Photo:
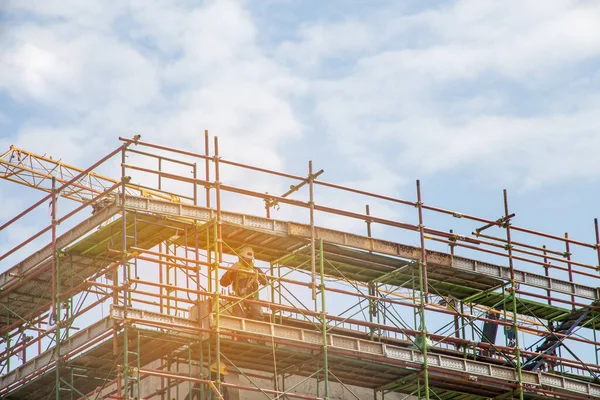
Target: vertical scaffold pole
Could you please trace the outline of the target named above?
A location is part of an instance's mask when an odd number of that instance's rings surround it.
[[[309,189],[309,200],[310,222],[311,236],[310,240],[311,254],[311,279],[312,299],[315,303],[315,308],[316,306],[316,262],[315,236],[314,213],[314,185],[313,166],[312,159],[309,163],[309,173],[308,177]]]
[[[549,265],[547,255],[547,250],[546,245],[542,245],[543,253],[543,257],[545,276],[549,278],[550,276]],[[549,287],[546,291],[547,297],[548,297],[547,301],[548,305],[552,305],[551,295],[551,291]],[[547,328],[549,332],[553,332],[553,324],[552,320],[549,320],[548,323]],[[554,363],[550,363],[548,367],[549,371],[553,371],[554,369]]]
[[[429,386],[428,367],[427,350],[427,332],[425,318],[425,304],[424,281],[424,268],[422,263],[420,263],[419,274],[420,296],[420,321],[422,333],[421,349],[423,356],[423,369],[424,379],[425,399],[428,400],[430,399]]]
[[[549,265],[547,256],[546,245],[542,245],[543,251],[543,258],[544,266],[545,276],[549,278],[550,276]],[[551,291],[549,287],[546,291],[546,294],[548,298],[548,305],[552,305],[551,295]]]
[[[319,254],[320,270],[320,283],[319,287],[321,295],[321,319],[323,338],[323,358],[324,392],[325,400],[329,399],[329,388],[328,355],[327,323],[326,300],[325,284],[323,239],[320,239],[320,250]]]
[[[453,317],[454,319],[454,335],[457,339],[461,339],[461,327],[460,323],[463,322],[462,316],[459,321],[459,316],[456,314],[459,309],[458,299],[450,298],[448,300],[447,307],[451,307],[455,313]],[[449,245],[451,257],[451,261],[454,259],[455,251],[455,246],[456,240],[450,241]],[[458,340],[455,346],[456,350],[460,350],[462,346]],[[460,311],[462,315],[462,304]],[[453,233],[453,230],[451,228],[450,233]]]
[[[511,235],[507,191],[505,188],[503,191],[505,219],[504,226],[506,230],[507,244],[507,249],[509,261],[510,274],[511,292],[510,296],[512,301],[513,323],[512,327],[515,338],[515,354],[517,365],[517,371],[519,398],[520,400],[524,399],[523,387],[522,370],[519,339],[519,331],[517,321],[517,309],[516,286],[513,257]]]
[[[141,363],[140,357],[141,347],[141,342],[140,333],[139,329],[136,333],[137,340],[136,347],[137,356],[136,365],[137,369],[136,376],[137,395],[138,399],[142,399],[141,392],[140,393],[141,387],[141,376],[139,372],[142,366]]]
[[[205,144],[204,142],[205,148],[205,178],[206,182],[210,182],[210,172],[209,149],[209,134],[208,130],[205,130]],[[206,193],[206,207],[210,209],[210,187],[207,185],[205,189]]]
[[[594,218],[595,238],[596,240],[595,247],[597,254],[598,263],[597,268],[597,272],[599,272],[600,274],[600,232],[599,228],[598,219]]]
[[[218,137],[214,137],[214,142],[215,183],[216,210],[215,239],[215,256],[214,265],[215,287],[215,317],[216,349],[216,364],[217,386],[218,391],[221,393],[221,360],[220,329],[220,298],[219,293],[220,289],[219,274],[219,264],[222,258],[221,204],[220,181],[219,154],[218,141]]]
[[[597,218],[594,218],[595,240],[595,247],[597,254],[598,261],[597,270],[600,274],[600,232]],[[597,344],[594,345],[595,351],[595,361],[597,365],[599,362],[598,354],[600,350]],[[596,320],[593,320],[593,325],[592,329],[594,334],[594,342],[597,343],[596,334]]]
[[[372,323],[374,322],[374,318],[377,314],[377,301],[373,299],[376,295],[375,282],[368,282],[368,292],[369,296],[368,300],[369,304],[369,322]],[[370,207],[367,203],[365,210],[367,217],[366,221],[367,229],[367,234],[370,239],[372,236],[370,214]],[[369,329],[369,339],[373,341],[375,329],[371,326]]]
[[[423,204],[422,200],[421,191],[420,180],[416,180],[417,194],[417,202],[419,221],[419,228],[421,251],[421,263],[423,271],[423,280],[425,300],[426,302],[428,299],[428,289],[427,266],[427,256],[425,246],[425,241],[423,215]]]
[[[207,272],[207,288],[209,293],[212,293],[213,289],[212,270],[212,260],[210,239],[211,235],[210,229],[206,229],[206,234],[205,238],[206,242]],[[210,182],[210,164],[209,131],[205,129],[205,141],[204,145],[205,149],[205,178],[206,182]],[[210,336],[207,340],[207,365],[210,366],[211,362],[211,340]],[[207,185],[205,189],[206,193],[206,207],[210,209],[211,208],[210,185]],[[207,385],[203,384],[201,386],[201,399],[205,399],[205,393],[210,393],[210,389]],[[200,345],[201,356],[200,361],[200,369],[204,368],[203,356],[204,346],[204,342],[201,340]],[[208,300],[210,305],[214,300],[211,296]],[[212,208],[211,210],[211,216],[212,214]],[[216,252],[216,246],[215,248],[215,254]]]
[[[427,331],[425,317],[425,304],[428,300],[427,260],[427,253],[425,247],[424,225],[423,218],[423,212],[420,180],[416,180],[417,198],[417,202],[419,221],[419,231],[421,250],[421,259],[419,265],[420,303],[420,323],[422,332],[422,340],[423,366],[425,397],[426,400],[430,400],[430,393],[428,371],[427,348]]]
[[[126,200],[126,148],[123,148],[121,154],[121,208],[122,230],[122,255],[121,264],[122,270],[123,298],[123,378],[123,386],[125,391],[124,396],[126,400],[130,398],[129,370],[128,328],[127,318],[128,304],[128,279],[127,256],[127,231],[126,208],[125,204]]]
[[[573,273],[571,259],[570,244],[568,240],[569,238],[568,232],[565,232],[564,237],[565,235],[565,256],[567,260],[568,272],[569,281],[572,283],[574,282],[573,277]],[[574,311],[576,307],[574,303],[575,303],[575,296],[571,295],[572,310]]]
[[[51,216],[52,254],[52,289],[54,300],[53,298],[52,312],[49,318],[54,318],[55,327],[56,353],[55,382],[56,387],[55,396],[57,400],[60,398],[60,344],[61,340],[60,321],[60,289],[59,291],[60,280],[59,273],[60,275],[59,265],[60,261],[58,256],[57,247],[57,234],[56,230],[57,222],[57,209],[56,204],[57,200],[56,179],[53,175],[52,180]]]

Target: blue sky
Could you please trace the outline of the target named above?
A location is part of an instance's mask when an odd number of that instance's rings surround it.
[[[0,35],[0,149],[12,144],[84,167],[119,145],[117,138],[141,133],[145,140],[202,152],[204,128],[220,137],[222,154],[228,158],[305,175],[307,160],[314,159],[315,169],[326,169],[323,179],[414,200],[414,180],[421,179],[426,203],[494,219],[502,214],[502,189],[508,188],[515,224],[593,242],[593,218],[598,216],[600,166],[599,99],[600,73],[600,3],[574,0],[516,1],[467,0],[426,2],[414,1],[238,1],[234,0],[192,1],[103,1],[18,1],[3,1]],[[37,199],[40,194],[3,183],[0,199],[2,221]],[[364,206],[331,196],[328,203],[360,212]],[[415,216],[384,207],[378,214],[413,221]],[[439,229],[457,228],[449,222]],[[585,261],[595,262],[586,252]]]
[[[219,136],[226,156],[244,161],[303,174],[308,158],[327,171],[323,178],[412,199],[415,179],[421,178],[428,203],[448,204],[469,212],[473,207],[494,218],[501,210],[484,206],[498,200],[503,188],[507,188],[529,226],[561,233],[567,230],[592,240],[588,226],[597,212],[595,205],[600,162],[596,154],[600,139],[597,131],[599,36],[597,23],[600,7],[593,2],[564,0],[515,2],[473,1],[436,2],[394,1],[310,2],[225,0],[221,1],[162,1],[150,7],[144,2],[61,2],[5,1],[0,42],[0,147],[14,144],[82,166],[117,145],[117,137],[141,133],[146,140],[201,150],[203,129]],[[11,196],[3,190],[3,203]]]

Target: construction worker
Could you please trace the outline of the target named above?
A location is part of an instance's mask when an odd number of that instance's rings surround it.
[[[217,380],[217,362],[210,364],[210,378],[213,382]],[[225,381],[225,376],[228,375],[228,372],[225,364],[221,362],[220,365],[220,378],[222,383],[226,382]],[[229,392],[227,387],[221,387],[221,393],[224,400],[229,400]],[[218,397],[211,390],[211,399],[215,399]]]
[[[190,392],[186,395],[184,400],[195,400],[216,399],[218,398],[211,388],[207,387],[204,388],[205,394],[203,398],[200,397],[202,383],[195,383]],[[217,378],[217,363],[215,362],[209,366],[210,373],[209,377],[211,381],[216,382]],[[225,376],[228,375],[228,371],[226,367],[226,364],[221,362],[220,365],[220,379],[221,383],[225,383]],[[223,400],[229,400],[229,392],[227,387],[221,387],[221,393]]]
[[[264,273],[254,265],[254,250],[248,246],[243,246],[238,253],[239,260],[223,276],[220,280],[220,284],[224,287],[231,285],[236,296],[244,298],[233,307],[233,315],[244,318],[250,318],[262,321],[264,320],[264,315],[260,305],[245,300],[259,300],[258,290],[260,285],[267,285],[267,279]]]

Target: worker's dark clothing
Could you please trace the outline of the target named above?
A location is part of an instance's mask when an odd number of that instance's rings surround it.
[[[221,387],[221,394],[224,400],[229,400],[229,391],[227,387]],[[213,381],[217,381],[217,376],[216,372],[211,371],[210,379]],[[211,390],[209,388],[210,392],[210,399],[216,399],[218,398],[216,394]],[[225,376],[221,374],[221,382],[224,383],[225,381]]]
[[[208,385],[204,389],[204,398],[201,398],[201,383],[195,383],[192,388],[191,392],[186,395],[184,400],[211,400],[219,398],[216,395]],[[227,387],[222,387],[221,392],[224,400],[229,400],[229,393]],[[214,382],[217,378],[217,374],[211,371],[210,379]],[[221,378],[221,382],[225,382],[225,378],[222,374]]]
[[[249,302],[248,300],[259,300],[259,285],[265,285],[267,281],[262,271],[250,263],[243,261],[239,261],[233,265],[231,270],[227,271],[220,280],[220,284],[224,287],[231,285],[236,296],[246,299],[240,301],[233,307],[232,311],[234,316],[245,318],[249,318],[263,321],[264,319],[262,308],[259,304]]]

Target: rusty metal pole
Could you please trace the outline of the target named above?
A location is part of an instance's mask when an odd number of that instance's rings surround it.
[[[376,296],[375,283],[370,281],[368,284],[368,288],[369,300],[368,298],[369,306],[369,322],[374,322],[374,318],[377,314],[377,301],[372,299]],[[370,239],[372,237],[371,222],[369,218],[370,214],[370,206],[367,204],[365,208],[367,219],[365,220],[367,228],[367,234]],[[369,330],[369,334],[370,340],[373,340],[374,334],[375,329],[371,327]]]
[[[309,187],[309,202],[310,222],[311,236],[310,240],[311,254],[311,279],[312,299],[315,303],[315,307],[317,307],[316,300],[316,262],[315,239],[314,210],[314,183],[313,168],[312,159],[309,162],[309,173],[308,177]]]
[[[461,338],[461,323],[464,324],[464,320],[462,316],[461,316],[459,321],[459,311],[462,315],[462,300],[460,303],[460,312],[459,309],[459,299],[448,299],[447,307],[450,306],[455,313],[453,317],[454,321],[455,337],[459,339]],[[453,260],[455,252],[456,239],[450,239],[449,248],[450,246],[450,253]],[[456,343],[455,346],[456,350],[460,350],[460,343]],[[453,235],[453,231],[454,230],[450,229],[449,233]],[[464,325],[463,327],[463,333],[464,331]]]
[[[517,366],[517,371],[519,398],[520,400],[524,400],[522,369],[521,358],[519,344],[519,332],[517,320],[516,286],[511,237],[511,227],[509,215],[509,211],[507,194],[507,190],[505,188],[503,191],[505,218],[504,226],[505,225],[507,241],[507,249],[509,261],[510,274],[511,292],[513,319],[513,324],[512,328],[515,336],[515,355]]]
[[[598,220],[597,218],[594,218],[595,238],[596,240],[595,247],[597,254],[598,261],[597,270],[600,274],[600,233],[599,229]]]
[[[127,223],[126,200],[126,148],[123,148],[121,155],[121,176],[122,184],[121,188],[122,192],[121,195],[122,243],[122,253],[121,260],[123,287],[123,333],[124,337],[123,346],[123,384],[125,397],[129,398],[130,393],[130,388],[129,373],[130,375],[129,364],[128,327],[127,319],[128,309],[128,287],[129,283],[127,245]]]
[[[56,204],[57,200],[56,179],[53,175],[52,180],[51,220],[52,252],[52,294],[53,298],[52,311],[49,318],[54,319],[56,344],[55,351],[56,358],[55,377],[55,396],[56,400],[60,400],[60,365],[61,361],[60,346],[61,339],[60,322],[59,285],[59,261],[57,251],[57,231],[56,233],[57,220],[56,216],[57,212]]]
[[[548,261],[547,256],[546,245],[543,245],[543,251],[544,259],[543,257],[544,264],[545,276],[549,278],[550,276]],[[546,291],[548,298],[548,304],[550,305],[552,304],[551,297],[551,291],[549,287]]]
[[[270,203],[269,198],[266,198],[264,199],[265,205],[266,218],[269,219],[271,218],[270,211]],[[267,195],[269,194],[267,193],[266,193]]]
[[[222,237],[221,214],[220,171],[219,164],[219,156],[218,137],[215,136],[214,141],[215,184],[216,204],[216,239],[215,258],[214,262],[215,284],[215,318],[216,324],[215,328],[216,344],[216,376],[217,382],[216,389],[220,394],[222,390],[221,381],[221,354],[220,331],[220,302],[219,269],[219,265],[222,259]]]
[[[205,179],[208,183],[210,180],[210,176],[209,143],[209,134],[208,130],[205,130],[205,140],[204,144],[205,150]],[[206,193],[206,207],[210,209],[210,187],[208,186],[207,185],[205,189]]]
[[[566,251],[564,255],[567,260],[568,272],[569,281],[573,284],[573,272],[571,260],[570,245],[569,240],[568,242],[569,236],[567,232],[565,232],[565,239],[567,239],[565,242],[565,249]],[[575,303],[575,296],[571,294],[571,303]],[[572,305],[572,309],[574,312],[575,308],[575,305],[573,304]]]
[[[57,198],[56,193],[56,179],[53,175],[52,180],[52,184],[51,211],[51,227],[52,255],[52,288],[53,300],[51,318],[56,316],[57,311],[58,307],[57,300],[57,244],[56,221],[56,202]]]
[[[428,288],[427,267],[425,243],[425,239],[424,232],[425,227],[423,221],[423,204],[422,200],[421,191],[420,180],[416,180],[417,194],[417,202],[419,222],[419,228],[421,251],[421,261],[423,272],[423,281],[425,300],[427,303],[428,299]]]
[[[196,182],[198,178],[197,164],[195,163],[194,162],[192,172],[194,180],[193,187],[193,203],[194,205],[198,205],[198,185]]]
[[[421,191],[420,180],[416,180],[418,216],[419,218],[419,231],[421,250],[421,256],[419,272],[420,307],[420,330],[422,330],[422,346],[421,350],[423,354],[423,369],[425,396],[426,400],[430,400],[429,375],[429,369],[427,351],[427,343],[428,339],[425,315],[425,305],[428,301],[428,290],[427,267],[427,253],[425,247],[425,243],[423,215],[423,205]]]
[[[547,256],[546,245],[541,246],[543,247],[544,263],[545,276],[549,278],[550,277],[548,261]],[[547,298],[548,305],[552,305],[551,295],[551,291],[549,287],[546,291],[548,300]],[[547,327],[549,332],[553,332],[553,322],[550,320]],[[548,363],[549,371],[553,371],[553,363]]]
[[[223,253],[222,244],[222,237],[221,214],[221,193],[220,170],[220,162],[218,142],[218,137],[214,136],[214,151],[215,173],[216,204],[217,228],[218,258],[219,262],[221,262]]]

